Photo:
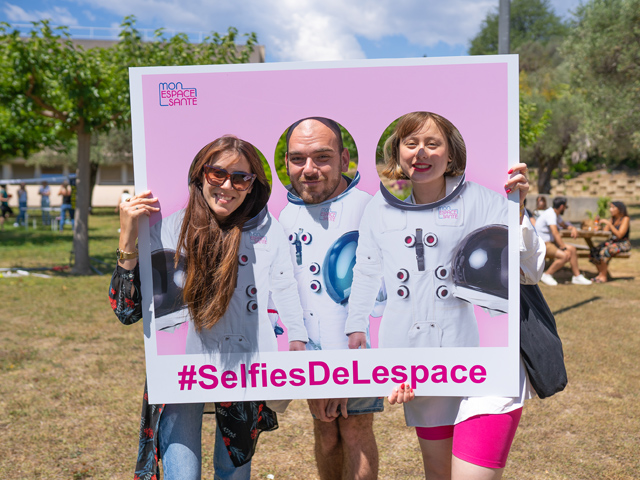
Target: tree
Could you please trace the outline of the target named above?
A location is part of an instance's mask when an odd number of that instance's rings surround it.
[[[520,144],[523,161],[538,167],[538,190],[545,193],[550,192],[552,175],[569,155],[575,145],[579,120],[577,103],[568,85],[567,68],[562,66],[562,57],[558,51],[569,28],[553,11],[548,0],[514,0],[511,5],[510,40],[513,52],[520,54]],[[498,10],[488,14],[478,35],[472,40],[469,54],[495,54],[498,50]]]
[[[39,151],[48,146],[61,148],[65,145],[59,138],[64,137],[64,133],[58,129],[43,117],[29,110],[29,105],[25,105],[15,111],[0,104],[0,164],[18,156],[26,158],[33,153]]]
[[[548,0],[513,0],[511,4],[510,29],[510,41],[511,51],[517,53],[520,47],[526,43],[536,42],[544,45],[554,38],[566,36],[568,28],[554,12]],[[488,14],[482,24],[481,31],[471,40],[469,54],[474,55],[498,54],[498,11],[496,6],[496,10]]]
[[[561,50],[571,69],[573,83],[580,94],[586,99],[581,130],[598,152],[610,161],[639,156],[640,138],[640,0],[593,0],[577,8],[575,25]]]
[[[172,65],[247,62],[256,41],[255,33],[248,35],[245,48],[236,47],[237,31],[231,27],[225,36],[214,33],[200,44],[190,44],[185,34],[179,34],[169,39],[165,38],[162,30],[157,30],[153,42],[144,42],[135,28],[135,18],[127,17],[124,21],[119,41],[114,47],[85,49],[73,43],[65,27],[52,28],[47,21],[35,22],[29,37],[23,38],[7,24],[0,24],[0,105],[18,119],[18,124],[28,123],[37,115],[46,119],[46,124],[61,132],[57,140],[74,137],[77,147],[77,205],[73,245],[75,255],[74,274],[90,274],[88,238],[88,213],[90,202],[90,155],[92,135],[127,126],[130,120],[128,76],[127,66]],[[33,149],[38,147],[36,142],[27,146]]]

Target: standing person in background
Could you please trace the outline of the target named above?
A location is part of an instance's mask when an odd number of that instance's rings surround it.
[[[7,192],[6,185],[0,185],[0,206],[1,210],[0,223],[0,227],[3,231],[6,218],[13,214],[11,207],[9,207],[8,203],[10,196]]]
[[[18,191],[18,198],[19,212],[17,217],[17,221],[15,226],[24,226],[26,223],[27,199],[28,199],[27,193],[24,182],[20,182],[20,187]]]
[[[71,199],[71,207],[70,214],[72,219],[75,219],[76,200],[77,194],[76,180],[74,176],[70,181]]]
[[[42,185],[39,189],[39,194],[41,198],[42,222],[44,226],[49,226],[51,221],[50,218],[50,188],[46,180],[42,181]]]
[[[353,180],[342,174],[348,170],[350,158],[348,149],[344,147],[339,125],[331,119],[312,117],[295,122],[287,131],[287,150],[285,161],[291,183],[287,205],[280,214],[279,220],[289,238],[294,269],[303,308],[305,325],[309,335],[308,350],[348,349],[344,328],[348,312],[348,293],[350,289],[351,269],[339,275],[332,275],[329,270],[333,266],[324,261],[330,251],[346,265],[350,259],[343,254],[353,246],[362,214],[372,196],[356,188],[360,178],[358,173]],[[383,401],[379,398],[308,399],[309,408],[314,418],[315,457],[319,476],[322,480],[345,479],[376,479],[378,474],[378,452],[373,429],[373,413],[383,411]]]
[[[63,231],[66,218],[66,213],[69,212],[71,222],[72,230],[74,229],[74,222],[73,209],[71,203],[71,188],[69,184],[69,181],[65,179],[62,184],[58,193],[59,196],[62,196],[62,201],[60,213],[60,217],[59,230]]]
[[[115,209],[115,213],[119,213],[122,203],[130,201],[132,197],[132,195],[130,194],[128,189],[125,189],[120,196],[118,203],[118,204]],[[122,231],[119,227],[118,232]]]
[[[577,238],[577,229],[569,222],[564,220],[561,215],[568,209],[567,200],[565,197],[557,197],[553,199],[552,207],[543,212],[538,218],[536,224],[536,228],[540,236],[545,242],[547,251],[546,256],[554,260],[547,270],[542,276],[541,280],[544,284],[555,287],[558,283],[552,275],[561,269],[566,263],[569,263],[573,275],[571,283],[578,285],[591,285],[592,282],[583,276],[580,272],[578,262],[577,250],[574,245],[566,244],[563,240],[558,227],[569,229],[572,238]]]
[[[122,193],[119,198],[118,204],[115,209],[116,214],[117,212],[118,214],[120,210],[120,206],[122,203],[130,200],[132,196],[127,188]]]
[[[603,230],[612,232],[612,237],[594,248],[591,253],[590,260],[598,268],[598,275],[592,280],[596,283],[604,283],[608,281],[608,262],[619,253],[631,251],[631,244],[629,239],[630,227],[630,218],[628,214],[626,205],[623,202],[615,201],[610,204],[611,220],[605,219],[600,220],[601,225],[604,225]]]

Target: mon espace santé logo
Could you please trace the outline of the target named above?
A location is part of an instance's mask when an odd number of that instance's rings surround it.
[[[160,106],[167,106],[171,107],[176,106],[197,106],[197,89],[183,86],[182,82],[159,82],[159,100]]]

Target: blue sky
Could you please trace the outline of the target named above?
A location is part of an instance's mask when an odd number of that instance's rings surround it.
[[[70,26],[72,35],[88,36],[90,30],[80,27],[101,27],[93,31],[94,36],[113,36],[125,15],[136,15],[138,28],[152,30],[162,27],[171,30],[206,34],[212,31],[224,32],[230,25],[242,32],[257,32],[259,43],[265,45],[267,61],[292,61],[337,60],[368,58],[387,58],[465,55],[471,38],[475,36],[488,12],[497,8],[499,0],[230,0],[0,0],[0,21],[18,24],[49,18],[53,24]],[[550,0],[551,4],[557,14],[566,17],[579,5],[580,0]]]

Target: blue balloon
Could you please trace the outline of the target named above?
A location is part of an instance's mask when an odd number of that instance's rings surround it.
[[[356,260],[356,251],[359,235],[358,231],[351,231],[344,234],[334,242],[328,250],[324,260],[322,271],[325,289],[332,300],[339,304],[346,304],[350,295],[351,287],[353,279],[353,270]]]

